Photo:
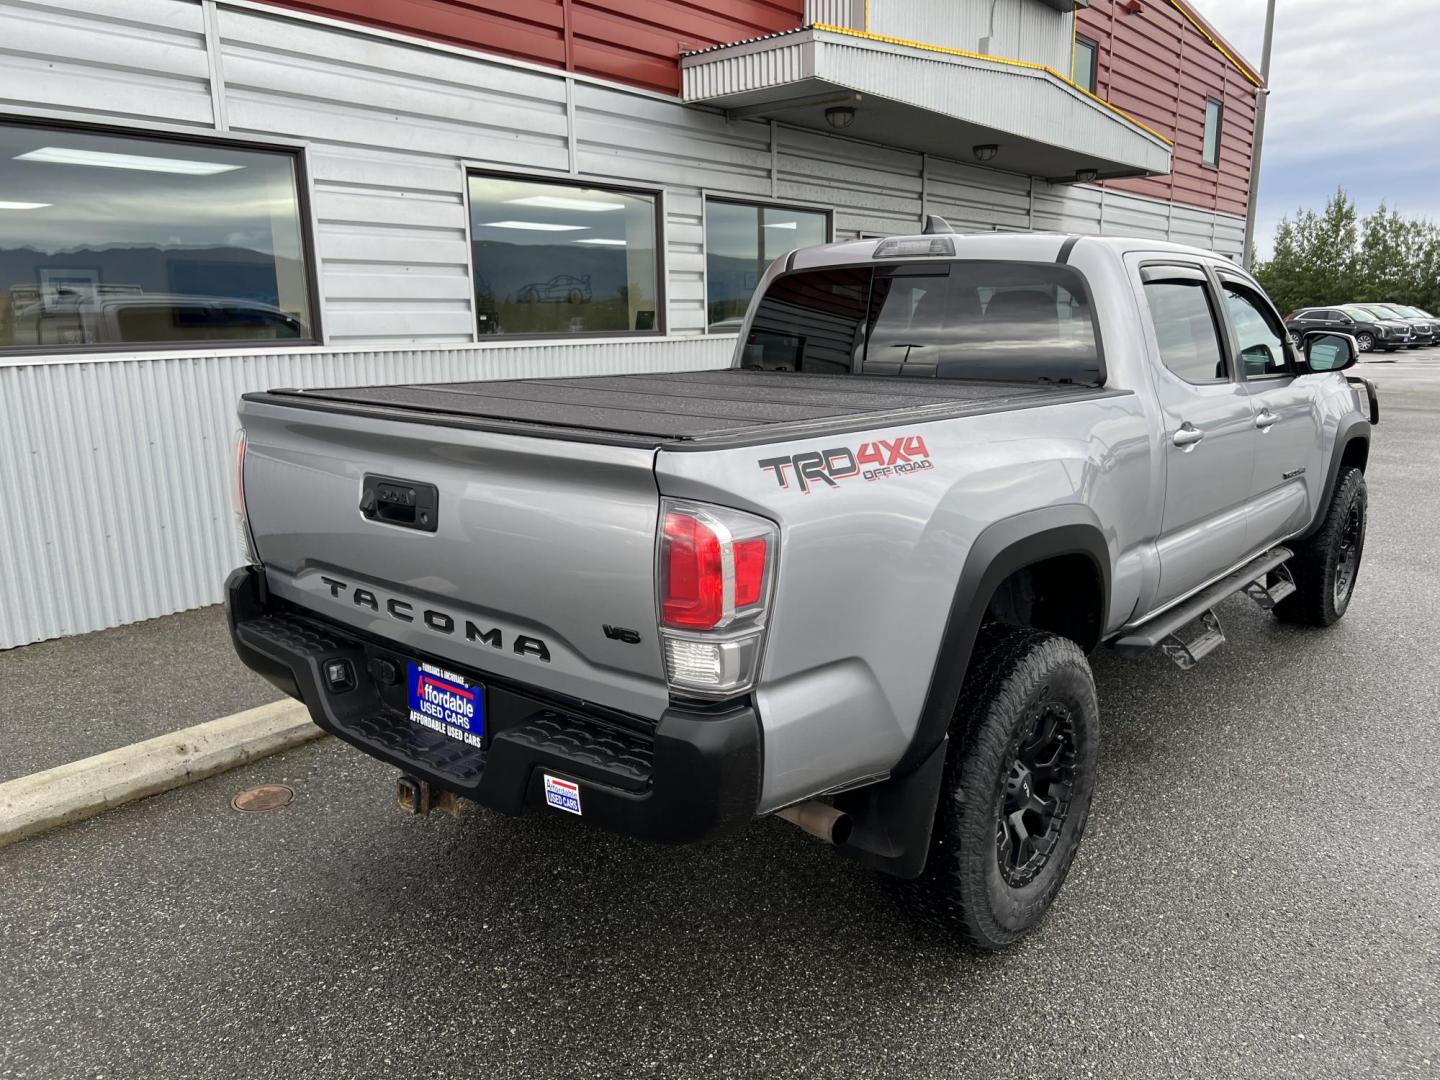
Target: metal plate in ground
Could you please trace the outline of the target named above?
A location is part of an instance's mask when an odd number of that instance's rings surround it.
[[[267,784],[243,790],[232,799],[232,808],[238,811],[250,813],[266,812],[284,807],[293,801],[295,792],[289,786],[281,784]]]

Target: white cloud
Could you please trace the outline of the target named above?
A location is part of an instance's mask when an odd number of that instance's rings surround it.
[[[1409,214],[1440,219],[1440,4],[1433,0],[1378,0],[1363,6],[1330,0],[1278,0],[1261,188],[1259,233],[1264,254],[1278,219],[1301,206],[1318,207],[1341,185],[1367,212],[1383,201]],[[1261,62],[1265,0],[1191,0],[1200,11],[1258,68]]]

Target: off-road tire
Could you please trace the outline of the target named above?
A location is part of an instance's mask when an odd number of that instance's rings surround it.
[[[1319,627],[1331,626],[1342,618],[1349,606],[1362,560],[1368,515],[1368,493],[1364,474],[1356,467],[1342,467],[1337,477],[1334,492],[1321,527],[1302,542],[1292,545],[1296,555],[1287,564],[1296,585],[1296,591],[1276,605],[1274,613],[1281,621]],[[1343,579],[1348,542],[1354,545],[1354,558],[1347,584]],[[1358,536],[1346,535],[1358,509]]]
[[[1065,879],[1084,830],[1094,786],[1099,745],[1098,708],[1090,667],[1082,650],[1070,640],[1027,628],[991,624],[981,629],[952,722],[938,809],[925,869],[917,880],[900,883],[901,899],[913,915],[978,948],[993,950],[1010,945],[1038,926]],[[1002,872],[1000,839],[1007,786],[1026,739],[1042,713],[1058,705],[1067,713],[1068,747],[1073,756],[1065,810],[1054,841],[1032,881],[1015,888]]]

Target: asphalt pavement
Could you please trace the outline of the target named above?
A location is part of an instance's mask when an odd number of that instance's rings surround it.
[[[231,645],[222,607],[215,606],[107,630],[0,651],[0,783],[280,699],[281,694],[240,664]]]
[[[1241,598],[1220,609],[1231,642],[1187,674],[1160,658],[1094,657],[1105,739],[1090,829],[1069,881],[1041,932],[1002,955],[976,955],[908,923],[885,884],[779,820],[758,821],[740,840],[701,848],[662,848],[603,834],[565,814],[408,818],[391,807],[393,771],[330,739],[0,851],[0,1077],[1069,1077],[1440,1077],[1440,671],[1433,654],[1440,637],[1439,352],[1362,368],[1380,383],[1383,419],[1371,458],[1371,526],[1356,598],[1344,622],[1327,632],[1282,627]],[[240,815],[228,803],[238,790],[264,781],[292,784],[296,802],[272,813]]]

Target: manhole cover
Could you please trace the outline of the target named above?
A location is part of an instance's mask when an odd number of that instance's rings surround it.
[[[265,784],[239,792],[232,800],[232,806],[235,810],[243,812],[261,812],[274,810],[286,806],[294,800],[294,790],[288,786],[280,784]]]

